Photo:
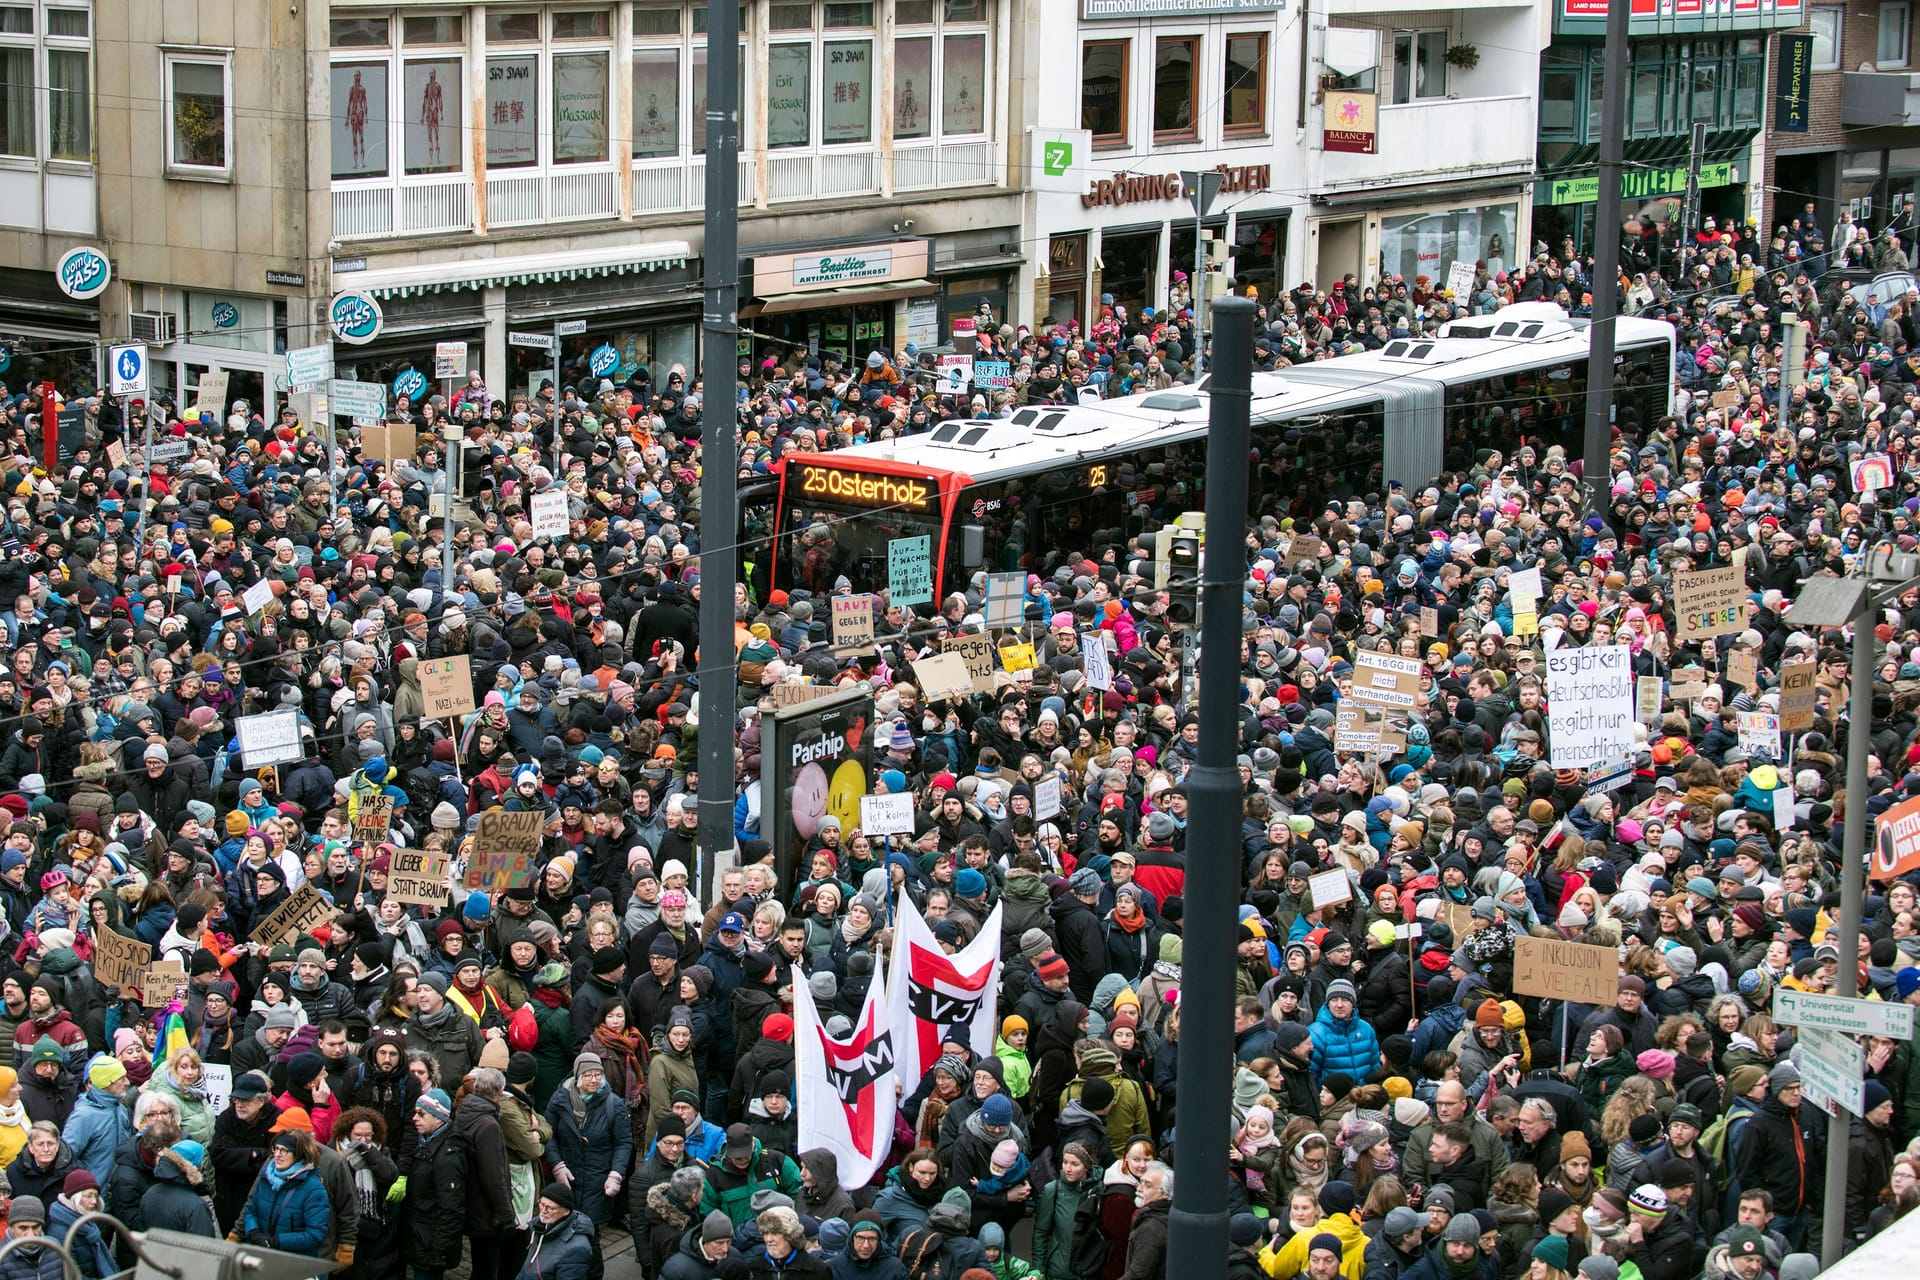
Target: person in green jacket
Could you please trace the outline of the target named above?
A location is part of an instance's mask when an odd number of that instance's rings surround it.
[[[1115,1151],[1123,1151],[1131,1138],[1153,1136],[1146,1100],[1138,1083],[1121,1073],[1118,1053],[1106,1042],[1090,1038],[1078,1040],[1073,1048],[1079,1072],[1061,1093],[1061,1110],[1079,1097],[1088,1078],[1097,1076],[1107,1079],[1114,1089],[1115,1102],[1106,1117],[1109,1145]]]
[[[801,1174],[794,1161],[782,1153],[765,1149],[746,1124],[738,1123],[728,1127],[726,1144],[719,1158],[709,1165],[700,1208],[703,1215],[719,1210],[737,1227],[756,1218],[751,1202],[755,1192],[773,1190],[797,1200],[803,1189]]]
[[[1032,1078],[1032,1067],[1026,1053],[1030,1028],[1025,1018],[1016,1013],[1004,1018],[993,1051],[1003,1064],[1003,1078],[1008,1094],[1017,1100],[1025,1097],[1031,1086]]]
[[[1061,1154],[1061,1174],[1041,1188],[1036,1200],[1033,1253],[1036,1268],[1046,1277],[1074,1277],[1072,1257],[1077,1215],[1082,1205],[1090,1203],[1096,1215],[1101,1191],[1101,1168],[1083,1143],[1068,1143]]]
[[[1637,1067],[1633,1058],[1625,1051],[1623,1035],[1619,1028],[1610,1024],[1597,1026],[1589,1039],[1586,1055],[1575,1070],[1574,1083],[1594,1113],[1599,1114],[1623,1081],[1636,1073]]]

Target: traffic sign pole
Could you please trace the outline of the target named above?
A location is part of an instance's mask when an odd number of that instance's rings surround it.
[[[552,350],[552,374],[554,401],[553,413],[550,424],[553,435],[553,469],[556,482],[563,477],[561,467],[560,395],[561,383],[561,323],[555,322]]]
[[[145,415],[144,440],[142,458],[146,478],[142,482],[140,488],[140,506],[136,516],[135,544],[136,568],[145,554],[144,531],[149,503],[151,486],[153,435],[153,414],[150,407]],[[123,422],[128,421],[127,415],[131,403],[123,400]]]

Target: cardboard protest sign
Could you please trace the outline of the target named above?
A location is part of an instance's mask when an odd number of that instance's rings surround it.
[[[783,681],[770,686],[775,705],[781,707],[796,705],[831,695],[839,690],[834,686],[807,684],[790,681]]]
[[[448,858],[441,854],[420,849],[400,848],[392,854],[387,894],[397,901],[436,909],[445,905],[449,895],[447,883]]]
[[[838,649],[858,649],[872,645],[874,637],[873,599],[871,595],[862,594],[849,596],[837,596],[833,598],[831,623],[834,646]]]
[[[1374,651],[1362,651],[1355,653],[1351,681],[1352,697],[1360,701],[1391,707],[1409,709],[1415,705],[1423,676],[1422,664],[1418,660]]]
[[[1420,634],[1424,637],[1438,637],[1440,633],[1439,615],[1436,607],[1430,606],[1420,606]]]
[[[1817,708],[1818,692],[1816,684],[1817,664],[1812,661],[1782,665],[1780,676],[1779,729],[1788,733],[1798,732],[1812,728]]]
[[[1743,688],[1751,690],[1757,687],[1758,679],[1758,655],[1752,649],[1735,649],[1727,658],[1726,671],[1728,681]]]
[[[1657,676],[1641,676],[1636,679],[1636,718],[1643,723],[1651,724],[1657,721],[1660,714],[1663,694],[1663,680]]]
[[[989,574],[985,612],[987,625],[991,628],[1010,628],[1019,626],[1024,619],[1025,575],[1016,573]]]
[[[1774,713],[1765,711],[1745,711],[1736,713],[1739,745],[1749,753],[1763,752],[1772,760],[1780,760],[1780,734],[1779,719]]]
[[[946,637],[942,648],[946,654],[956,654],[960,657],[971,680],[973,692],[992,692],[994,685],[994,646],[989,635],[973,634]]]
[[[448,719],[470,714],[476,710],[471,672],[470,656],[464,655],[420,660],[416,669],[424,700],[426,717],[432,719]]]
[[[1404,713],[1348,699],[1339,703],[1336,709],[1335,746],[1337,751],[1391,754],[1405,751],[1407,743],[1407,718]]]
[[[187,974],[177,958],[172,958],[153,965],[144,973],[142,985],[142,1005],[148,1008],[160,1008],[183,994],[187,983]]]
[[[354,838],[364,843],[373,844],[385,840],[390,829],[394,805],[394,798],[384,793],[359,797],[352,823]]]
[[[1684,642],[1740,632],[1746,628],[1748,603],[1743,569],[1731,566],[1675,572],[1675,602],[1679,639]]]
[[[270,947],[299,934],[306,933],[332,919],[337,910],[311,885],[303,885],[252,931],[248,938],[260,945]]]
[[[495,808],[480,814],[465,877],[465,886],[471,891],[490,893],[515,887],[525,883],[533,876],[535,859],[541,846],[543,815],[537,812],[510,812]]]
[[[152,961],[153,949],[151,945],[108,929],[101,929],[94,934],[94,949],[91,961],[96,979],[102,984],[116,991],[141,984],[146,970]]]
[[[1620,965],[1618,952],[1614,947],[1597,946],[1517,935],[1515,939],[1513,989],[1515,994],[1570,1001],[1574,1003],[1600,1007],[1612,1006],[1618,994]]]
[[[928,701],[950,698],[965,698],[974,692],[974,681],[967,664],[959,653],[947,651],[919,659],[912,664],[915,680],[920,684],[922,693]]]

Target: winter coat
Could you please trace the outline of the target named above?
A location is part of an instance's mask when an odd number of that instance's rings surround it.
[[[751,1280],[831,1280],[828,1264],[803,1250],[794,1252],[777,1265],[761,1248],[748,1256],[748,1273]]]
[[[241,1234],[245,1237],[257,1231],[266,1233],[274,1249],[317,1257],[327,1238],[331,1219],[331,1204],[319,1174],[311,1165],[295,1164],[277,1187],[270,1176],[271,1163],[263,1168],[242,1216]]]
[[[215,1119],[203,1090],[196,1095],[184,1091],[166,1068],[162,1067],[156,1070],[144,1090],[171,1098],[180,1116],[183,1136],[205,1146],[210,1144],[214,1135]]]
[[[579,1101],[575,1082],[570,1078],[552,1096],[545,1113],[553,1135],[545,1149],[550,1166],[565,1165],[572,1174],[576,1208],[598,1226],[608,1222],[615,1207],[603,1188],[609,1173],[619,1172],[624,1178],[632,1153],[632,1129],[627,1103],[604,1085],[592,1096]],[[575,1116],[576,1100],[583,1114]]]
[[[587,1280],[593,1259],[594,1225],[583,1213],[576,1211],[550,1227],[536,1221],[532,1230],[526,1258],[514,1280]]]
[[[745,1280],[747,1273],[747,1261],[737,1250],[731,1251],[718,1263],[708,1260],[701,1247],[701,1226],[697,1223],[682,1238],[678,1249],[663,1265],[659,1274],[660,1280]]]
[[[252,1124],[242,1120],[237,1110],[230,1106],[216,1118],[214,1137],[208,1149],[215,1179],[214,1198],[216,1215],[223,1228],[229,1228],[238,1221],[259,1171],[268,1157],[272,1139],[271,1128],[277,1116],[271,1107],[264,1109]]]
[[[452,1139],[467,1148],[468,1172],[465,1217],[469,1234],[489,1237],[512,1227],[514,1220],[507,1153],[497,1103],[471,1092],[459,1105],[452,1121]]]
[[[1373,1027],[1355,1015],[1340,1020],[1333,1017],[1330,1006],[1322,1005],[1310,1028],[1316,1078],[1335,1072],[1346,1074],[1356,1085],[1369,1082],[1379,1069],[1380,1054],[1379,1043]]]
[[[78,1100],[62,1134],[79,1163],[91,1172],[104,1188],[112,1172],[115,1156],[121,1144],[132,1135],[131,1113],[118,1097],[90,1085]]]
[[[1817,1200],[1816,1192],[1823,1180],[1824,1143],[1820,1136],[1826,1125],[1811,1118],[1812,1107],[1803,1106],[1791,1112],[1771,1098],[1760,1106],[1747,1124],[1734,1163],[1738,1184],[1744,1191],[1764,1187],[1772,1194],[1777,1217],[1790,1217]]]
[[[45,1201],[48,1215],[46,1234],[53,1239],[66,1245],[80,1267],[84,1280],[102,1280],[117,1273],[120,1269],[102,1235],[98,1223],[89,1223],[76,1233],[73,1228],[82,1212],[57,1195]]]
[[[1079,1184],[1069,1184],[1062,1178],[1056,1178],[1040,1188],[1035,1199],[1035,1216],[1032,1257],[1036,1268],[1045,1276],[1071,1277],[1074,1273],[1071,1263],[1077,1213],[1085,1202],[1092,1201],[1095,1209],[1101,1192],[1098,1174],[1090,1170]]]
[[[0,1265],[0,1280],[63,1280],[64,1266],[59,1254],[51,1248],[35,1245],[27,1245],[11,1251]]]
[[[218,1235],[212,1209],[200,1183],[190,1181],[173,1159],[162,1157],[156,1164],[155,1179],[141,1198],[141,1215],[147,1229],[160,1229],[210,1237]]]
[[[24,1150],[4,1171],[11,1196],[32,1195],[50,1205],[61,1192],[65,1178],[80,1166],[71,1148],[63,1140],[54,1159],[49,1165],[42,1166],[30,1150]]]
[[[445,1127],[419,1148],[408,1182],[405,1200],[408,1228],[405,1256],[410,1266],[432,1270],[448,1268],[458,1263],[465,1234],[466,1187],[468,1154],[466,1146],[455,1141]]]
[[[803,1186],[799,1170],[793,1160],[779,1152],[766,1150],[756,1139],[751,1158],[743,1171],[722,1155],[709,1164],[699,1212],[702,1218],[715,1210],[725,1213],[736,1227],[753,1219],[752,1198],[756,1192],[771,1189],[796,1200]]]

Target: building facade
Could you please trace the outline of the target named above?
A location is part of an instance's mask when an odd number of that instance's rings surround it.
[[[1211,291],[1232,287],[1270,298],[1310,278],[1323,286],[1346,275],[1370,282],[1384,274],[1444,276],[1452,263],[1507,258],[1526,217],[1533,157],[1534,106],[1531,93],[1507,89],[1535,82],[1542,31],[1538,0],[1469,0],[1444,8],[1400,0],[1206,0],[1169,17],[1153,0],[1080,0],[1039,7],[1035,53],[1057,73],[1038,75],[1025,165],[1033,188],[1028,226],[1037,259],[1028,267],[1030,320],[1087,320],[1108,300],[1132,313],[1168,305],[1192,287],[1197,240],[1207,240]],[[1200,220],[1186,191],[1196,174],[1218,173],[1221,191]],[[1077,76],[1058,75],[1059,50],[1073,50]]]

